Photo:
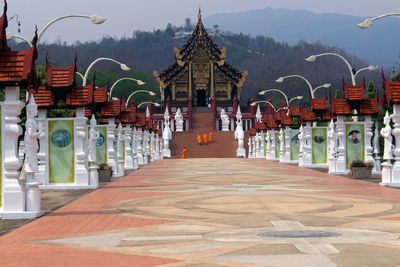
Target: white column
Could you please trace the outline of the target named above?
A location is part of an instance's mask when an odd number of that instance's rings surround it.
[[[132,139],[131,135],[132,131],[131,127],[128,124],[125,128],[124,132],[125,138],[124,136],[125,142],[125,156],[124,169],[127,170],[133,170],[134,168],[133,163],[132,150],[131,143],[133,142]]]
[[[291,159],[291,141],[292,129],[286,126],[285,129],[285,150],[283,158],[283,161],[280,161],[284,163],[288,163],[292,162]]]
[[[2,147],[2,164],[3,162],[2,173],[3,189],[2,196],[3,194],[2,210],[3,214],[0,216],[4,219],[12,219],[23,218],[23,214],[25,210],[25,189],[22,185],[19,179],[20,174],[19,170],[22,164],[17,155],[17,144],[18,138],[22,133],[22,127],[18,124],[20,120],[18,117],[24,105],[19,99],[20,88],[18,86],[14,87],[5,87],[5,100],[3,104],[2,114],[2,125],[1,129]]]
[[[304,128],[305,139],[304,143],[303,156],[304,163],[303,167],[308,167],[312,165],[312,131],[311,122],[307,121],[306,124],[306,126]]]
[[[138,133],[138,151],[137,149],[138,161],[139,165],[144,165],[144,159],[143,155],[144,149],[144,142],[143,133],[141,128],[139,128]]]
[[[346,140],[345,127],[344,116],[337,116],[336,126],[338,141],[339,145],[338,146],[338,155],[336,163],[336,169],[335,174],[346,174]]]
[[[159,138],[159,154],[160,160],[163,160],[164,157],[163,152],[163,138],[161,138],[163,137]]]
[[[86,125],[87,119],[85,116],[85,108],[76,108],[75,129],[75,159],[75,184],[79,186],[89,186],[89,175],[88,171],[86,167],[86,152],[87,148],[85,146],[85,139],[87,135],[86,130]]]
[[[304,149],[305,135],[303,126],[301,125],[299,129],[299,162],[298,166],[301,167],[305,166],[304,165]]]
[[[265,144],[263,143],[265,143],[264,139],[265,141],[265,136],[264,132],[261,131],[260,134],[260,157],[258,157],[264,159],[265,157]]]
[[[149,133],[149,140],[150,138],[149,147],[149,152],[150,162],[154,162],[155,158],[155,153],[154,140],[155,142],[154,137],[154,132],[150,132],[152,133]]]
[[[96,146],[98,138],[99,138],[100,134],[99,132],[95,130],[97,123],[94,114],[93,114],[91,119],[90,122],[90,128],[88,136],[88,157],[89,179],[89,185],[96,187],[98,187],[99,178],[97,160]]]
[[[285,144],[284,131],[282,127],[280,130],[279,138],[280,142],[279,159],[280,162],[284,160],[285,146]]]
[[[371,145],[371,140],[373,135],[372,128],[373,122],[370,115],[366,115],[368,116],[365,116],[365,120],[364,124],[365,130],[364,128],[365,134],[364,153],[365,153],[364,157],[366,162],[370,162],[374,163],[374,159],[372,155],[373,149],[373,148]]]
[[[114,146],[115,134],[114,132],[116,127],[114,118],[109,118],[108,121],[108,123],[106,127],[107,129],[107,165],[108,165],[112,168],[113,172],[113,176],[115,176],[117,173],[117,166],[114,158],[115,152]]]
[[[160,139],[158,133],[156,133],[155,144],[155,160],[160,160]]]
[[[44,185],[48,184],[48,175],[46,175],[46,174],[48,170],[48,137],[47,110],[43,109],[39,109],[41,110],[38,110],[38,117],[36,118],[37,124],[41,123],[43,128],[43,130],[41,134],[38,139],[39,141],[39,150],[38,154],[39,166],[38,165],[39,172],[35,174],[35,178],[39,181]]]
[[[271,147],[270,150],[270,160],[276,160],[276,152],[275,148],[276,144],[276,139],[275,141],[276,137],[275,130],[271,130],[270,133],[271,133],[270,136]]]
[[[135,126],[134,128],[132,138],[132,151],[133,165],[133,169],[135,170],[139,168],[138,157],[138,134]]]
[[[381,169],[381,158],[379,155],[380,151],[379,136],[379,125],[377,121],[375,124],[375,128],[373,141],[374,153],[374,157],[375,163],[372,173],[377,174],[381,174],[382,170]]]
[[[115,177],[121,177],[125,175],[124,164],[124,153],[123,149],[124,141],[124,134],[122,134],[122,130],[123,131],[121,123],[119,123],[117,137],[117,163],[116,161],[117,167],[117,175],[116,173]]]
[[[253,149],[252,154],[252,158],[256,158],[256,136],[253,136],[252,139],[252,145]]]
[[[146,130],[144,131],[143,142],[143,165],[147,165],[149,162],[149,134],[148,130]]]
[[[251,136],[249,136],[248,143],[248,158],[252,158],[252,140]]]
[[[392,135],[394,136],[395,140],[395,146],[393,150],[394,159],[395,161],[393,165],[392,172],[392,186],[394,186],[399,187],[400,185],[400,104],[395,104],[393,108],[393,114],[390,116],[394,124],[393,127]]]

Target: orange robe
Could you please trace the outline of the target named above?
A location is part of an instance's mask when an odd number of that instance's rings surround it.
[[[186,149],[184,148],[182,152],[182,159],[186,159]]]
[[[200,135],[201,134],[198,134],[197,139],[198,144],[201,145],[202,143],[202,139]]]
[[[211,131],[209,134],[209,142],[213,142],[213,135]]]
[[[206,144],[207,144],[208,140],[207,142],[207,134],[204,134],[203,137],[203,143]]]

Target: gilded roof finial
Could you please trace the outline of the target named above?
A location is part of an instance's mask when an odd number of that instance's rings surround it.
[[[198,20],[201,21],[201,16],[202,18],[201,11],[200,7],[199,6]]]

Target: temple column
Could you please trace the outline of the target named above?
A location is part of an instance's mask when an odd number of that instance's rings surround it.
[[[22,163],[17,156],[17,144],[18,138],[22,133],[22,127],[18,124],[20,121],[19,116],[24,105],[19,99],[20,94],[20,90],[19,86],[5,87],[5,101],[3,102],[1,118],[2,122],[1,133],[1,141],[2,147],[1,149],[3,169],[2,176],[2,193],[3,197],[2,208],[2,213],[1,217],[4,219],[12,219],[23,218],[23,213],[25,210],[25,189],[19,179],[20,174],[19,170],[22,165]]]
[[[38,110],[38,116],[36,120],[38,124],[41,123],[43,128],[42,132],[38,138],[39,142],[38,163],[39,163],[38,168],[39,172],[35,174],[35,179],[36,179],[41,182],[42,185],[45,185],[49,183],[48,181],[48,177],[46,174],[46,172],[48,168],[47,163],[48,165],[48,133],[47,114],[47,110],[43,109],[39,109],[41,110]]]
[[[346,174],[346,142],[345,127],[344,116],[337,115],[336,127],[338,140],[339,145],[338,146],[338,154],[336,164],[336,169],[335,174]]]
[[[370,115],[366,115],[368,116],[365,116],[365,121],[364,123],[365,127],[364,132],[365,130],[365,140],[364,147],[365,145],[364,152],[364,157],[366,162],[374,162],[374,159],[372,155],[373,149],[373,148],[371,145],[371,140],[373,135],[372,128],[373,122]]]
[[[313,162],[312,157],[312,131],[311,122],[307,120],[306,125],[304,128],[305,140],[303,152],[303,167],[307,167],[311,166]]]
[[[189,62],[189,82],[188,80],[189,84],[189,93],[188,91],[189,100],[192,96],[192,62]]]
[[[271,130],[270,133],[270,158],[268,159],[272,160],[276,160],[276,152],[275,148],[276,144],[276,139],[275,141],[276,137],[275,130]]]
[[[86,152],[85,141],[87,134],[86,129],[86,125],[87,119],[85,116],[85,108],[76,108],[75,129],[75,184],[79,186],[89,186],[89,175],[88,171],[86,167]]]
[[[140,127],[137,133],[137,148],[138,164],[140,165],[144,165],[143,152],[143,133],[141,128]]]
[[[215,89],[214,74],[214,62],[211,61],[210,63],[211,67],[210,66],[211,72],[210,70],[211,74],[211,89],[210,96],[212,99],[215,95]]]
[[[291,161],[291,141],[292,129],[286,126],[285,129],[285,150],[283,160],[284,163],[290,163]]]
[[[265,137],[266,145],[266,154],[265,158],[266,160],[270,160],[271,158],[270,153],[271,149],[271,145],[270,130],[268,130]]]
[[[124,136],[125,148],[125,154],[124,169],[127,170],[133,170],[134,168],[133,164],[132,151],[131,142],[132,144],[132,139],[131,135],[132,131],[131,127],[128,124],[125,128],[124,132],[125,138]]]
[[[133,165],[133,169],[135,170],[139,168],[138,157],[138,134],[136,128],[136,126],[133,131],[132,142],[132,149]]]
[[[400,186],[400,104],[395,104],[393,108],[393,114],[390,116],[394,124],[393,127],[392,135],[394,136],[395,140],[395,146],[393,150],[394,159],[395,161],[393,165],[391,178],[392,176],[392,186]]]
[[[107,164],[112,168],[114,177],[117,173],[117,166],[114,158],[115,152],[114,147],[115,133],[114,133],[116,125],[115,124],[115,118],[109,118],[108,121],[108,123],[106,127],[107,129]]]
[[[381,174],[382,170],[381,169],[381,158],[379,155],[380,151],[379,136],[379,129],[378,122],[375,123],[375,128],[373,142],[374,152],[375,158],[374,156],[375,163],[372,173],[377,174]]]

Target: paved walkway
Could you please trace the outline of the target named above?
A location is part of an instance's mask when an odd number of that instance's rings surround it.
[[[0,266],[218,266],[391,266],[400,265],[400,191],[364,182],[262,160],[234,159],[189,159],[158,161],[87,195],[76,201],[50,214],[32,222],[0,238]]]

